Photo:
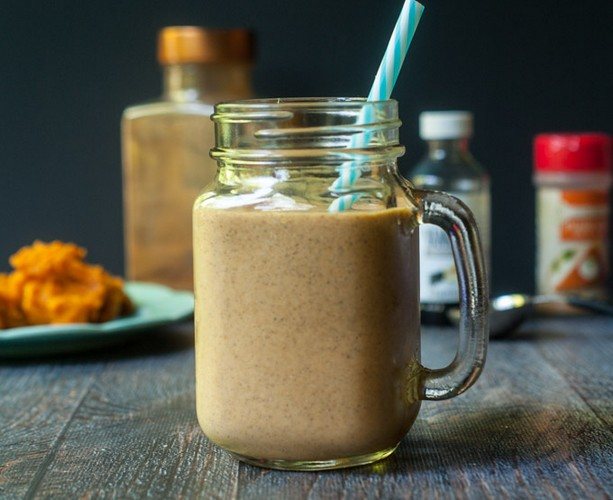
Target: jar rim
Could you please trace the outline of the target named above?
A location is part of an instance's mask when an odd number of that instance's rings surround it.
[[[387,161],[403,154],[404,148],[400,145],[398,132],[401,122],[398,117],[398,104],[396,100],[368,101],[362,97],[290,97],[240,100],[217,104],[211,119],[215,122],[216,140],[215,148],[211,150],[211,156],[222,162],[230,161],[255,164],[270,163],[335,163],[352,161],[359,162]]]
[[[238,110],[255,110],[268,109],[272,107],[279,109],[313,108],[330,109],[343,109],[362,108],[365,104],[377,107],[389,105],[393,106],[397,105],[397,101],[393,99],[373,101],[369,101],[363,97],[285,97],[283,98],[262,98],[227,101],[216,104],[215,108],[216,114],[228,112],[235,112]]]

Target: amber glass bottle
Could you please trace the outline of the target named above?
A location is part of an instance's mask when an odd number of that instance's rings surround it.
[[[210,117],[216,102],[252,97],[251,78],[253,36],[246,30],[211,30],[198,27],[179,26],[161,29],[158,40],[158,60],[163,69],[163,96],[158,100],[127,108],[123,114],[122,125],[125,260],[127,279],[155,282],[182,289],[192,289],[192,255],[191,214],[192,204],[201,190],[215,176],[217,165],[208,155],[214,144],[214,129]]]

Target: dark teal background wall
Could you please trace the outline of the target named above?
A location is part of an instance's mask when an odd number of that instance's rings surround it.
[[[256,88],[261,96],[366,95],[402,0],[224,0],[36,1],[4,0],[0,13],[0,270],[6,268],[5,259],[12,251],[36,238],[72,240],[89,248],[90,258],[120,273],[123,265],[119,120],[123,107],[158,95],[161,77],[154,58],[156,30],[165,25],[190,24],[220,27],[249,26],[259,33],[259,59],[255,76]],[[400,165],[405,171],[424,151],[417,137],[417,114],[424,109],[472,109],[476,117],[475,156],[489,168],[493,178],[494,282],[496,289],[530,290],[533,286],[534,218],[531,178],[531,139],[535,132],[553,130],[611,130],[613,114],[611,59],[613,4],[610,0],[565,1],[430,0],[393,96],[401,102],[402,140],[408,150]]]

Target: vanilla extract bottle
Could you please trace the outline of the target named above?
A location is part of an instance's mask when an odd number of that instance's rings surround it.
[[[463,201],[473,212],[479,229],[487,271],[490,267],[490,204],[491,204],[489,175],[469,151],[469,141],[473,132],[473,118],[471,113],[462,111],[442,111],[438,112],[425,112],[420,115],[420,138],[427,142],[427,155],[413,168],[409,176],[416,187],[447,192]],[[452,251],[446,234],[439,228],[433,225],[420,226],[420,303],[422,322],[428,324],[443,324],[447,322],[447,309],[457,307],[459,302],[459,291]]]

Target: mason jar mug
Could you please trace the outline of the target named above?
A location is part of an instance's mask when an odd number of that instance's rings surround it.
[[[217,176],[196,201],[193,214],[195,283],[196,367],[196,394],[198,422],[209,439],[245,462],[273,468],[307,470],[343,467],[373,462],[391,454],[415,421],[421,401],[454,398],[477,380],[485,359],[487,340],[487,286],[477,228],[470,212],[459,200],[441,193],[417,190],[397,173],[396,159],[405,151],[398,141],[399,124],[396,101],[367,102],[361,99],[337,98],[333,99],[280,99],[241,101],[219,104],[215,112]],[[418,226],[429,223],[444,228],[452,244],[461,293],[460,343],[454,361],[446,368],[431,370],[420,364]]]

